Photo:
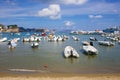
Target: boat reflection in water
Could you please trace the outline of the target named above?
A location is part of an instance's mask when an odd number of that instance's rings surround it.
[[[68,58],[64,59],[67,60],[65,61],[72,64],[75,63],[79,62],[79,58],[74,58],[70,57],[72,58]]]

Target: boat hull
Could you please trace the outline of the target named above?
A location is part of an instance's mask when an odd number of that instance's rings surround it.
[[[90,55],[94,55],[98,54],[98,53],[97,49],[92,46],[88,45],[90,46],[83,46],[84,53]]]
[[[79,55],[76,50],[72,47],[71,46],[67,46],[64,51],[64,54],[65,58],[74,57],[74,58],[78,58],[79,56]]]

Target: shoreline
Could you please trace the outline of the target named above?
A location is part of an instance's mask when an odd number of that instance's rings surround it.
[[[120,73],[114,73],[110,74],[112,73],[101,74],[97,73],[99,74],[74,74],[66,73],[68,74],[64,73],[43,73],[31,74],[33,73],[29,74],[16,74],[4,73],[0,73],[0,80],[9,80],[7,79],[12,80],[23,80],[21,79],[28,80],[40,80],[38,79],[43,80],[69,80],[67,79],[72,80],[102,80],[100,79],[109,80],[120,80]]]

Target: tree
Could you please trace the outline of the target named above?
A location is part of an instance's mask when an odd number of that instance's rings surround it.
[[[19,27],[15,24],[16,25],[9,25],[7,26],[9,30],[10,29],[15,29]]]

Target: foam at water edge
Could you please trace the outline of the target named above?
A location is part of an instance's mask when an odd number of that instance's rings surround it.
[[[7,69],[10,71],[23,72],[43,72],[41,73],[49,72],[49,71],[37,70],[24,69]]]

